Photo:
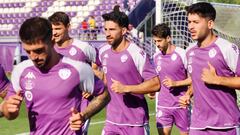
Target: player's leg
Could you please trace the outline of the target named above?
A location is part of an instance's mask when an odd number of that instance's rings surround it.
[[[173,114],[175,120],[175,124],[176,126],[180,131],[180,135],[187,135],[189,134],[190,118],[190,111],[186,108],[187,109],[183,108],[176,108],[178,109],[173,109],[175,110]]]
[[[173,109],[159,108],[158,108],[156,116],[156,121],[158,132],[159,135],[169,135],[171,134],[172,126],[174,121],[174,117],[173,119],[172,113]]]

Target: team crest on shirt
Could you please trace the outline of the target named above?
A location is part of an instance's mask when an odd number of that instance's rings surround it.
[[[35,85],[33,81],[29,79],[28,78],[25,82],[25,86],[24,86],[26,90],[30,90],[34,88],[34,84]]]
[[[33,95],[31,91],[25,91],[24,96],[25,94],[25,98],[29,101],[32,101],[33,97]]]
[[[68,79],[70,77],[71,73],[70,69],[64,68],[62,69],[60,69],[58,73],[61,79],[62,78],[64,80]]]
[[[159,110],[156,115],[156,117],[161,117],[163,114],[163,112]]]
[[[124,55],[121,56],[121,62],[123,63],[127,61],[128,57],[125,53]]]
[[[76,48],[72,47],[69,52],[70,55],[73,56],[77,54],[77,52]]]
[[[174,61],[177,59],[177,55],[175,53],[171,56],[171,60]]]
[[[212,58],[216,56],[217,52],[213,47],[210,51],[209,49],[209,57]]]

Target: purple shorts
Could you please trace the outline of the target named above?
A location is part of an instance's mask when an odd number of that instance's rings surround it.
[[[239,126],[238,128],[224,129],[210,129],[200,130],[190,129],[190,131],[189,135],[240,135],[240,131]]]
[[[187,132],[189,131],[190,121],[190,111],[188,109],[180,108],[158,108],[156,116],[156,120],[157,128],[172,127],[174,123],[175,124],[177,128],[178,127],[181,132]]]
[[[106,122],[104,128],[102,132],[102,135],[150,135],[149,125],[141,126],[127,126],[123,125],[125,126],[116,125]]]

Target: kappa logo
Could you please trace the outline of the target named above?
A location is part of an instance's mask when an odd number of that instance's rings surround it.
[[[190,52],[189,56],[194,56],[195,54],[193,50],[192,52]]]
[[[108,54],[106,54],[102,57],[107,58],[109,57]]]
[[[62,78],[64,80],[65,80],[70,77],[71,73],[70,69],[64,68],[65,69],[60,69],[58,73],[61,79]]]
[[[69,52],[70,55],[73,56],[77,54],[77,52],[76,48],[72,47]]]
[[[33,72],[28,72],[26,76],[24,78],[32,79],[36,79],[35,74],[34,76]]]

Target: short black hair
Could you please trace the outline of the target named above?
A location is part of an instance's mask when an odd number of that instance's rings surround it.
[[[70,22],[69,16],[64,12],[62,12],[58,11],[60,12],[55,12],[54,14],[49,17],[48,18],[51,23],[55,25],[60,25],[60,23],[64,23],[62,24],[66,27]]]
[[[121,27],[123,27],[128,28],[129,22],[128,16],[123,12],[120,11],[119,8],[114,8],[114,10],[112,12],[104,14],[102,16],[105,22],[106,21],[112,21],[116,23]]]
[[[152,30],[152,35],[155,36],[159,37],[160,38],[167,38],[167,36],[171,36],[171,31],[167,24],[163,23],[160,24],[156,25],[155,25]]]
[[[196,3],[191,5],[187,7],[186,6],[187,15],[190,14],[198,14],[200,17],[207,18],[214,21],[216,17],[216,11],[215,9],[210,3],[206,2],[198,2],[200,3]]]
[[[40,17],[33,17],[24,21],[20,28],[19,33],[20,38],[23,43],[32,44],[39,43],[37,42],[41,41],[45,43],[48,43],[52,41],[52,28],[51,24],[47,19]]]

